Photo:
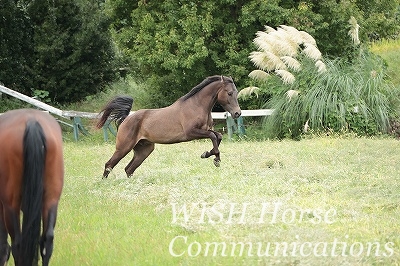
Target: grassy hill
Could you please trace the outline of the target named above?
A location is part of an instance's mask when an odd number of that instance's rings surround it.
[[[399,73],[400,61],[400,39],[395,40],[383,40],[378,42],[372,43],[371,48],[370,48],[372,52],[382,57],[386,62],[388,66],[388,74],[395,86],[400,86],[400,77]]]

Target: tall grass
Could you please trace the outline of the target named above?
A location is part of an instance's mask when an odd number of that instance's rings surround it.
[[[247,102],[254,93],[257,97],[264,93],[272,95],[264,107],[275,109],[274,114],[266,119],[265,126],[268,136],[274,138],[299,138],[302,133],[309,130],[317,131],[354,132],[361,135],[373,135],[390,132],[390,120],[396,117],[395,107],[400,104],[393,100],[399,95],[400,87],[395,87],[388,80],[385,63],[378,57],[368,51],[360,42],[358,38],[359,26],[353,16],[349,21],[350,29],[349,33],[354,45],[354,51],[350,58],[339,58],[335,59],[323,58],[313,37],[305,32],[283,25],[275,29],[267,26],[264,32],[257,32],[254,42],[257,50],[251,53],[249,58],[258,69],[250,72],[249,76],[259,81],[261,88],[253,86],[243,89],[238,95]],[[271,79],[271,75],[280,78],[282,82],[281,86],[276,87],[276,79]],[[264,88],[269,86],[279,89],[273,91]]]
[[[394,97],[398,89],[388,82],[383,63],[377,58],[370,54],[360,54],[359,58],[352,64],[348,64],[345,60],[338,59],[334,60],[325,59],[326,65],[326,72],[318,73],[312,68],[307,68],[307,62],[303,63],[303,68],[292,87],[299,91],[298,96],[289,98],[283,92],[273,97],[266,107],[275,109],[274,115],[266,119],[265,126],[271,137],[289,137],[296,138],[300,136],[307,127],[315,131],[326,131],[347,132],[351,131],[361,135],[375,135],[381,133],[387,133],[389,129],[389,122],[394,113]]]

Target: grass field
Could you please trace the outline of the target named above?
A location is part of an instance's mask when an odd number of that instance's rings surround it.
[[[101,180],[104,164],[114,151],[114,143],[104,143],[100,136],[84,137],[76,144],[70,134],[66,134],[64,144],[66,173],[55,234],[55,246],[51,265],[268,265],[400,265],[400,167],[399,162],[400,142],[392,138],[318,137],[297,141],[231,141],[224,139],[221,145],[221,168],[215,168],[211,159],[200,159],[200,154],[212,147],[210,141],[199,141],[170,145],[157,145],[153,153],[129,180],[123,170],[132,155],[123,159],[106,180]],[[108,91],[86,99],[65,109],[95,112],[115,94],[135,94],[135,108],[144,108],[141,98],[146,96],[133,81],[119,82]],[[384,58],[388,64],[388,73],[397,87],[400,83],[397,73],[399,41],[381,41],[371,46],[371,50]],[[249,139],[263,139],[258,136]],[[11,257],[9,265],[14,265]]]
[[[370,50],[374,53],[380,56],[385,60],[388,65],[387,74],[388,74],[392,83],[396,86],[400,86],[400,77],[398,74],[398,67],[400,64],[400,38],[395,40],[382,40],[372,44]]]
[[[55,235],[55,248],[51,263],[55,265],[400,265],[400,187],[399,166],[400,141],[389,138],[335,138],[327,137],[292,141],[273,141],[255,142],[222,140],[221,149],[221,168],[214,167],[211,159],[201,159],[200,154],[211,147],[210,141],[199,141],[170,145],[158,145],[153,153],[136,172],[133,178],[128,179],[123,170],[131,155],[121,161],[106,180],[101,179],[104,164],[114,151],[114,144],[95,141],[66,142],[64,147],[66,168],[65,186],[59,208],[59,213]],[[182,210],[183,206],[187,207],[186,218]]]

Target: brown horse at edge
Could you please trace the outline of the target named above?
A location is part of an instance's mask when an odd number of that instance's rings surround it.
[[[14,258],[15,265],[37,265],[39,246],[43,265],[48,265],[53,249],[54,228],[56,222],[58,202],[62,191],[64,175],[64,166],[62,146],[62,136],[61,129],[57,121],[49,114],[38,110],[28,109],[20,109],[6,112],[0,116],[0,141],[1,145],[0,162],[0,265],[5,265],[10,257],[10,250]],[[20,209],[23,213],[22,230],[20,219]],[[9,234],[11,239],[11,248],[7,240]],[[40,237],[41,219],[43,231]]]
[[[134,155],[132,159],[124,169],[128,177],[132,176],[134,172],[151,153],[154,149],[155,143],[164,144],[169,144],[207,138],[211,139],[213,147],[210,151],[204,152],[200,157],[207,158],[214,155],[214,163],[217,168],[220,164],[220,156],[219,145],[222,139],[221,133],[217,132],[212,129],[213,125],[211,114],[212,109],[217,101],[234,118],[238,118],[241,114],[241,110],[238,103],[237,96],[238,92],[232,78],[224,76],[211,76],[204,80],[185,95],[180,98],[170,106],[158,109],[143,109],[130,114],[133,99],[129,97],[117,97],[108,103],[100,113],[101,117],[97,125],[98,129],[102,127],[108,119],[115,120],[117,124],[118,128],[116,139],[116,149],[110,160],[106,162],[103,178],[107,177],[116,164],[132,150],[134,151]]]

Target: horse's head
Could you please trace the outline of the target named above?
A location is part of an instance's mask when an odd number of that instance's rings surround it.
[[[237,100],[238,91],[232,79],[227,77],[221,76],[221,81],[223,84],[221,88],[218,93],[218,97],[217,100],[218,102],[224,109],[225,110],[230,113],[233,118],[238,118],[241,114],[241,110]]]

